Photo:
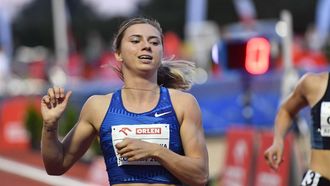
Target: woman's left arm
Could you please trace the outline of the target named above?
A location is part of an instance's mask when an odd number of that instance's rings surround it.
[[[201,116],[201,112],[198,104],[195,98],[191,94],[185,93],[180,93],[178,101],[173,101],[179,106],[175,107],[178,116],[179,122],[181,119],[181,128],[180,130],[181,138],[185,154],[184,156],[179,155],[165,148],[161,148],[154,154],[156,159],[174,175],[183,182],[189,185],[195,186],[204,185],[207,183],[209,174],[208,163],[208,154],[205,141],[204,132],[202,125]]]

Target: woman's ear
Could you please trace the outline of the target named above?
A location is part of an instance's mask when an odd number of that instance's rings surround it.
[[[120,62],[124,61],[123,60],[120,53],[116,52],[115,53],[115,59]]]

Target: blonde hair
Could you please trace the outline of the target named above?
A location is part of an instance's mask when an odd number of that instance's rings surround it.
[[[193,83],[193,73],[195,69],[195,64],[192,62],[184,60],[164,60],[158,70],[157,79],[158,86],[159,85],[164,86],[164,87],[177,89],[184,90],[189,90],[191,87]]]
[[[174,60],[171,58],[167,60],[162,60],[161,64],[158,70],[157,81],[158,85],[163,86],[169,88],[184,90],[189,90],[191,87],[193,82],[192,79],[193,73],[196,65],[192,62],[184,60]],[[117,33],[114,38],[113,43],[113,50],[117,53],[120,49],[121,45],[121,41],[126,30],[131,26],[137,24],[148,24],[156,28],[160,32],[162,45],[163,43],[163,36],[162,29],[158,21],[149,18],[139,17],[135,17],[137,18],[132,18],[125,21],[120,25]],[[119,76],[123,81],[123,76],[122,71],[120,66],[115,67],[110,65],[110,66]]]

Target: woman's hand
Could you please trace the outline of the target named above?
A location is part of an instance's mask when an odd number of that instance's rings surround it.
[[[55,126],[65,109],[67,105],[68,101],[69,98],[72,93],[72,91],[70,91],[65,94],[64,89],[62,88],[56,87],[52,87],[54,88],[49,88],[48,91],[47,95],[43,96],[42,100],[41,101],[41,112],[43,119],[45,127],[46,125],[50,128],[55,128],[58,126]]]
[[[272,169],[276,171],[281,163],[283,162],[283,142],[275,142],[266,150],[264,154],[264,158],[266,159],[267,163]]]
[[[121,157],[125,157],[128,158],[128,161],[133,161],[142,160],[148,158],[153,157],[155,152],[159,149],[162,148],[161,145],[153,143],[146,142],[138,139],[129,138],[125,138],[122,142],[117,143],[115,146],[117,148],[117,152]]]

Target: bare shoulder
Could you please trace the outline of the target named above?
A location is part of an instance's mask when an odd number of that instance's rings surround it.
[[[177,113],[177,114],[182,113],[188,112],[192,113],[196,113],[200,112],[199,104],[198,103],[196,99],[191,93],[173,89],[169,89],[169,91],[171,98],[172,103],[174,108]]]
[[[327,88],[325,86],[327,85],[328,79],[328,72],[315,73],[309,72],[305,74],[301,77],[299,84],[300,84],[304,87],[303,88],[309,91],[312,90],[318,90],[318,91],[323,88]]]
[[[86,117],[94,126],[98,130],[108,109],[111,101],[112,95],[112,93],[109,94],[105,95],[94,95],[89,97],[85,103],[82,110],[82,114],[81,115]]]
[[[169,91],[171,98],[172,104],[177,116],[179,123],[183,124],[183,121],[190,121],[187,123],[195,123],[197,122],[199,126],[201,123],[201,110],[196,98],[191,94],[191,93],[178,90],[169,89]]]
[[[316,104],[323,96],[324,95],[327,88],[328,80],[328,72],[322,72],[320,73],[307,73],[302,76],[297,86],[298,92],[301,92],[308,101],[309,105],[312,106]]]
[[[307,72],[309,73],[305,73],[301,78],[301,80],[305,82],[306,83],[311,83],[313,84],[317,82],[317,83],[322,82],[327,82],[328,78],[328,74],[330,73],[326,72],[319,72],[321,73]]]
[[[169,91],[172,101],[175,101],[173,102],[181,104],[184,103],[195,103],[193,102],[197,103],[196,98],[190,93],[179,90],[173,89],[169,89]]]
[[[109,103],[111,99],[112,95],[112,93],[104,95],[93,95],[88,98],[85,104],[85,105],[94,106],[99,106]]]

